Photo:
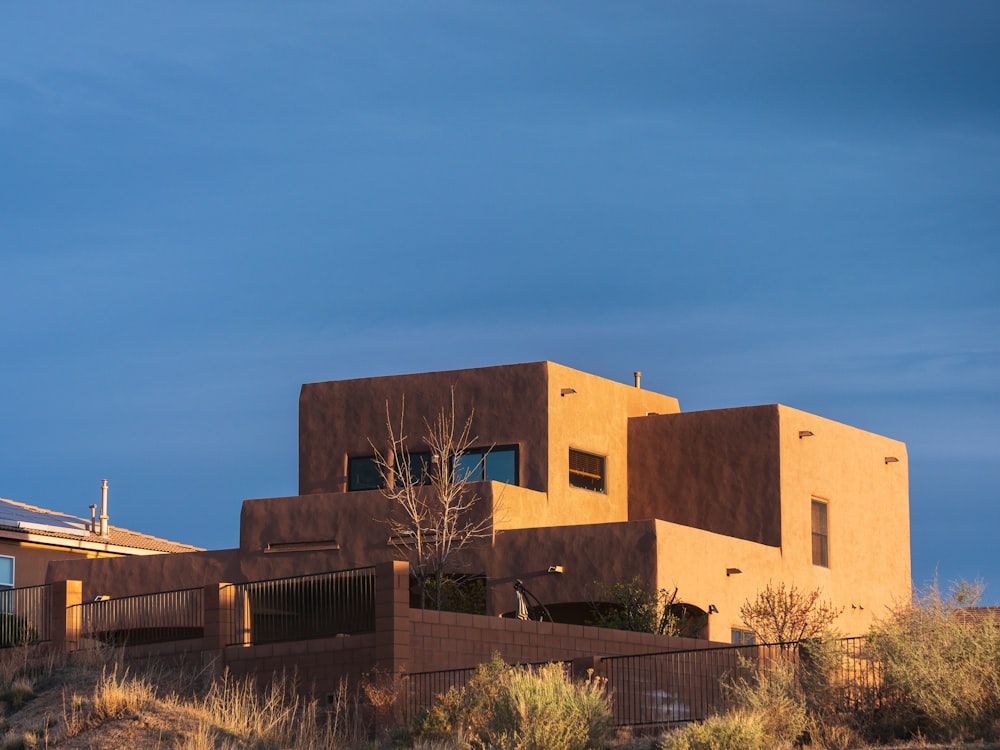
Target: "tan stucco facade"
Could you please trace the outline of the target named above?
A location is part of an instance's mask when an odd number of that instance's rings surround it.
[[[457,563],[463,572],[484,573],[488,580],[488,608],[494,615],[513,608],[512,582],[521,578],[535,596],[562,612],[592,600],[596,582],[628,581],[637,576],[648,587],[677,588],[679,599],[708,614],[704,636],[725,642],[740,626],[739,607],[770,581],[814,589],[844,611],[837,625],[844,634],[861,634],[886,607],[910,597],[907,455],[903,443],[784,406],[772,405],[683,413],[676,398],[611,381],[547,361],[476,369],[309,384],[302,387],[299,408],[299,496],[245,501],[240,516],[240,550],[166,556],[160,563],[164,589],[208,583],[204,570],[233,579],[251,580],[357,567],[400,557],[380,520],[388,517],[389,503],[377,490],[348,491],[348,459],[387,450],[386,409],[397,422],[405,399],[404,430],[411,438],[425,433],[424,423],[454,399],[459,418],[473,412],[477,445],[516,449],[518,486],[492,481],[476,483],[480,512],[490,519],[492,535]],[[81,578],[93,589],[148,587],[154,576],[121,572],[154,562],[133,560],[50,565],[49,578]],[[603,457],[603,492],[570,486],[570,450]],[[814,561],[813,502],[822,505],[826,517],[820,565]]]

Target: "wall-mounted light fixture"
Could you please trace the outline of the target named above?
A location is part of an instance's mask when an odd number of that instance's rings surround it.
[[[552,574],[564,574],[564,566],[560,565],[552,565],[547,569],[547,573]]]
[[[898,462],[900,460],[896,457],[892,456],[886,456],[884,460],[885,464],[894,463]]]
[[[741,569],[734,567],[728,567],[726,570],[726,576],[728,577],[732,575],[742,574],[743,571]]]
[[[560,395],[564,397],[568,395],[576,394],[578,392],[574,389],[569,387],[561,388]]]
[[[814,432],[807,430],[800,430],[798,433],[799,438],[802,439],[802,438],[814,436]]]
[[[718,614],[719,612],[718,608],[714,604],[710,604],[708,609],[708,613],[711,614]]]

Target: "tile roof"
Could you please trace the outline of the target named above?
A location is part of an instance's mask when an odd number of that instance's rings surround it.
[[[4,530],[13,531],[52,538],[54,544],[58,544],[57,540],[71,540],[93,544],[104,544],[153,552],[171,553],[201,551],[198,547],[175,542],[109,525],[107,539],[90,531],[90,519],[81,518],[7,499],[0,498],[0,539],[4,536]]]

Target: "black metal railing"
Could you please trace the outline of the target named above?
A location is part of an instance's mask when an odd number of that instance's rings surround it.
[[[727,682],[749,676],[753,668],[758,665],[765,647],[755,646],[732,646],[602,658],[601,671],[613,696],[614,724],[627,726],[662,725],[701,720],[722,707],[725,697],[723,685]]]
[[[243,583],[232,585],[233,614],[229,645],[245,645],[374,632],[375,626],[375,567]]]
[[[204,637],[204,592],[202,588],[185,589],[109,599],[103,598],[67,607],[67,619],[78,636],[76,650],[106,645],[111,646],[141,645],[199,638]]]
[[[462,690],[467,686],[470,679],[475,672],[476,667],[431,671],[403,675],[403,715],[407,721],[411,720],[421,709],[428,708],[433,704],[436,697],[447,693],[451,689]]]
[[[34,644],[50,640],[51,600],[51,587],[47,584],[35,586],[0,590],[0,648]]]

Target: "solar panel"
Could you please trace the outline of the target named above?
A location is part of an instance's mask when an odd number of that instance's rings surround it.
[[[25,507],[0,500],[0,524],[9,527],[25,531],[42,531],[80,536],[86,536],[90,534],[89,523],[82,519],[60,513],[35,511]]]

